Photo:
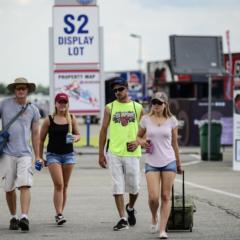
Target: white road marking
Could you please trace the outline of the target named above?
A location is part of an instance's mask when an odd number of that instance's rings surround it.
[[[185,180],[185,184],[186,184],[193,187],[202,189],[208,191],[224,195],[232,197],[239,199],[240,199],[240,195],[231,193],[224,191],[213,188],[208,187],[201,185],[186,181]],[[176,182],[181,183],[182,183],[182,180],[179,179],[175,179]]]
[[[183,163],[182,166],[187,166],[197,164],[201,162],[200,160],[195,160],[197,161],[192,161],[187,163]]]
[[[196,154],[190,154],[191,157],[198,159],[199,160],[194,160],[190,162],[184,163],[181,165],[186,166],[197,164],[201,162],[201,158],[200,155]]]
[[[198,154],[191,154],[189,155],[199,160],[201,160],[201,156]]]

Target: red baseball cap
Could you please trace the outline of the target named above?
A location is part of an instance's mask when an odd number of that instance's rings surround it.
[[[69,99],[67,94],[63,93],[58,93],[55,97],[55,102],[61,102],[62,101],[69,102]]]

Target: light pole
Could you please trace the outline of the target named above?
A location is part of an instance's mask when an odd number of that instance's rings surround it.
[[[139,66],[139,70],[142,71],[142,61],[143,63],[142,58],[142,36],[140,35],[131,33],[130,36],[134,38],[137,38],[139,41],[139,52],[138,61],[137,61]]]

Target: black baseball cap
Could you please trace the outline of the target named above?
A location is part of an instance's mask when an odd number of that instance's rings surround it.
[[[111,88],[114,88],[115,85],[120,85],[126,87],[128,87],[128,83],[127,80],[121,77],[115,77],[111,79]]]

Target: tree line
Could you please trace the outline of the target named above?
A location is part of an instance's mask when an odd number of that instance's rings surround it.
[[[35,92],[36,94],[40,93],[44,95],[49,95],[49,87],[44,86],[40,84],[36,86],[36,90]],[[10,94],[7,88],[7,85],[3,83],[0,83],[0,95],[6,95]]]

